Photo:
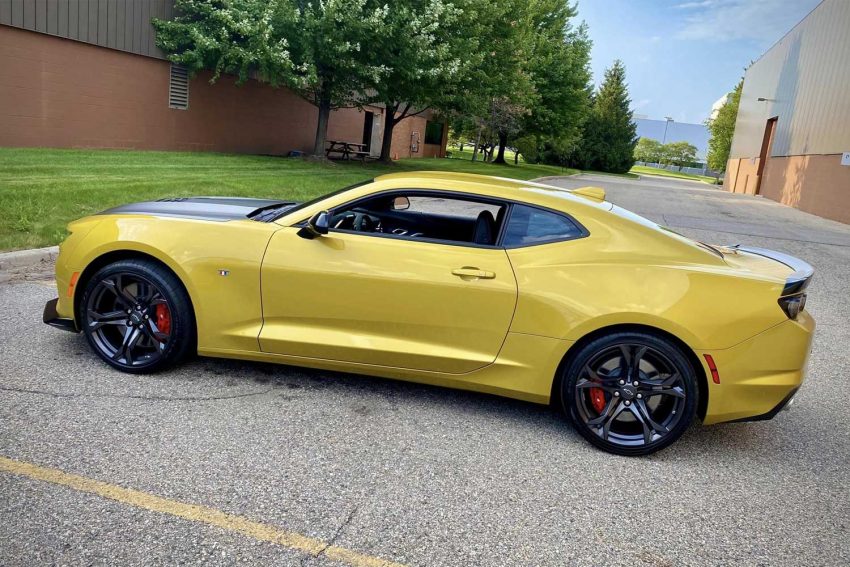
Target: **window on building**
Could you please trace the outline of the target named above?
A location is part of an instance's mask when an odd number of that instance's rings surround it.
[[[188,69],[179,65],[171,64],[170,72],[169,91],[169,108],[176,109],[187,110],[189,103],[189,76]]]
[[[428,121],[426,125],[424,144],[442,145],[444,124],[441,122]]]
[[[530,245],[576,238],[583,234],[582,230],[570,219],[560,214],[532,207],[521,205],[513,205],[504,238],[504,246],[511,247]]]

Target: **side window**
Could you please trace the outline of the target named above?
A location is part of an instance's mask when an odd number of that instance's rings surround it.
[[[566,217],[553,212],[522,205],[514,205],[511,212],[504,238],[504,246],[510,247],[536,244],[579,237],[582,233],[581,229],[573,222]]]
[[[335,230],[365,233],[379,233],[386,236],[427,239],[487,246],[495,246],[506,205],[468,199],[463,196],[436,193],[424,194],[413,191],[379,195],[335,208],[331,212],[330,227]]]

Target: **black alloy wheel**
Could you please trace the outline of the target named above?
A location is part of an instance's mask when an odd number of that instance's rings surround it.
[[[89,280],[79,306],[80,324],[91,347],[107,363],[120,370],[133,373],[155,372],[172,365],[185,357],[194,341],[194,322],[187,294],[174,274],[155,262],[143,260],[124,260],[104,267]]]
[[[665,339],[649,334],[628,332],[610,335],[593,341],[583,347],[572,360],[562,381],[562,401],[565,411],[580,433],[595,446],[612,453],[633,456],[650,454],[671,444],[683,434],[693,420],[697,408],[698,388],[694,371],[687,359],[675,345]]]

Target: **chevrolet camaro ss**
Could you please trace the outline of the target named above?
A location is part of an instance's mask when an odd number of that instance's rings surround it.
[[[789,403],[802,383],[815,324],[805,308],[806,290],[814,271],[807,263],[779,252],[741,246],[712,246],[696,242],[605,201],[604,190],[590,187],[570,191],[537,183],[473,175],[423,172],[385,175],[305,203],[222,197],[173,198],[121,206],[71,223],[55,266],[59,297],[45,306],[44,322],[84,334],[93,351],[113,368],[130,373],[154,372],[172,366],[191,354],[272,362],[387,377],[496,394],[560,407],[584,438],[603,450],[626,455],[649,454],[677,440],[696,417],[706,424],[771,418]]]

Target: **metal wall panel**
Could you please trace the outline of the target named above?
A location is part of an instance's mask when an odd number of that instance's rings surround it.
[[[67,36],[63,35],[62,37],[67,37],[71,39],[79,39],[79,0],[69,0],[68,5],[68,31]]]
[[[143,55],[162,59],[166,56],[155,46],[155,32],[150,19],[171,19],[174,12],[173,8],[174,0],[0,0],[0,25],[7,25]]]
[[[63,37],[69,37],[69,2],[58,1],[57,4],[57,29],[55,33]]]
[[[23,27],[24,0],[13,0],[12,5],[12,26]]]
[[[28,0],[35,3],[35,30],[47,34],[47,0]]]
[[[767,120],[772,117],[779,117],[770,156],[786,156],[816,154],[834,154],[850,151],[850,41],[850,0],[825,0],[746,71],[731,153],[731,158],[750,158],[759,156]]]

